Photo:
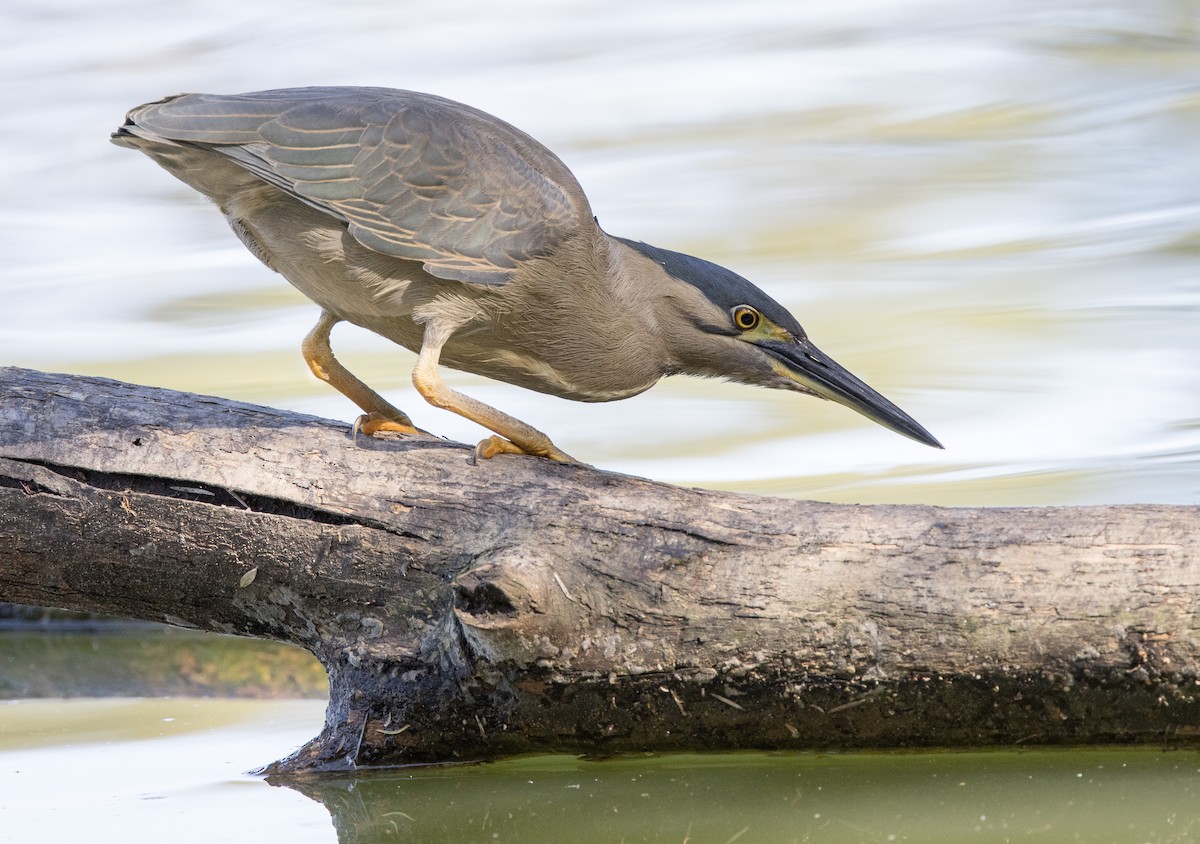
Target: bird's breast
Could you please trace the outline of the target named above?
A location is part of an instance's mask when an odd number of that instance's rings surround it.
[[[571,400],[589,402],[604,402],[624,399],[643,392],[658,381],[658,373],[647,375],[610,369],[582,371],[572,365],[558,366],[544,355],[494,345],[476,348],[468,341],[455,345],[453,338],[444,348],[442,362],[450,367],[479,374],[529,389]]]

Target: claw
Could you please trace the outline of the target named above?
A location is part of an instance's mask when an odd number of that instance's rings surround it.
[[[499,454],[508,454],[527,455],[531,454],[506,438],[497,435],[493,435],[477,444],[470,461],[472,465],[478,464],[479,459],[489,459]],[[580,462],[551,445],[545,453],[539,453],[530,455],[547,458],[559,462],[576,464]]]
[[[419,434],[427,436],[426,432],[411,425],[402,423],[376,412],[361,415],[353,422],[352,437],[356,440],[360,432],[368,436],[372,436],[377,433],[383,431],[400,433],[408,435]]]

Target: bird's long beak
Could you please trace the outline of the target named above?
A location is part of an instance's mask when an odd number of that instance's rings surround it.
[[[794,383],[804,390],[846,406],[887,428],[923,444],[938,448],[944,448],[931,434],[894,404],[870,387],[808,341],[768,341],[755,343],[772,357],[772,366],[776,373]]]

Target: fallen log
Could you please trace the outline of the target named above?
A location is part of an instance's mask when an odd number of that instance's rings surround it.
[[[748,748],[857,748],[1122,742],[1197,743],[1200,738],[1200,507],[1155,505],[1017,508],[840,505],[687,489],[534,458],[503,456],[471,465],[471,447],[434,438],[358,439],[341,423],[219,399],[82,377],[0,367],[0,600],[106,613],[299,644],[316,654],[330,675],[330,701],[323,733],[294,755],[271,766],[276,774],[553,752],[602,755],[625,751]]]

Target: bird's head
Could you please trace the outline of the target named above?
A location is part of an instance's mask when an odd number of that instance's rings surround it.
[[[674,362],[672,371],[800,392],[841,403],[887,428],[926,445],[942,448],[941,444],[917,422],[814,345],[794,317],[786,309],[746,279],[725,268],[699,258],[620,238],[622,243],[659,267],[664,277],[655,278],[664,293],[655,310],[660,333]]]

